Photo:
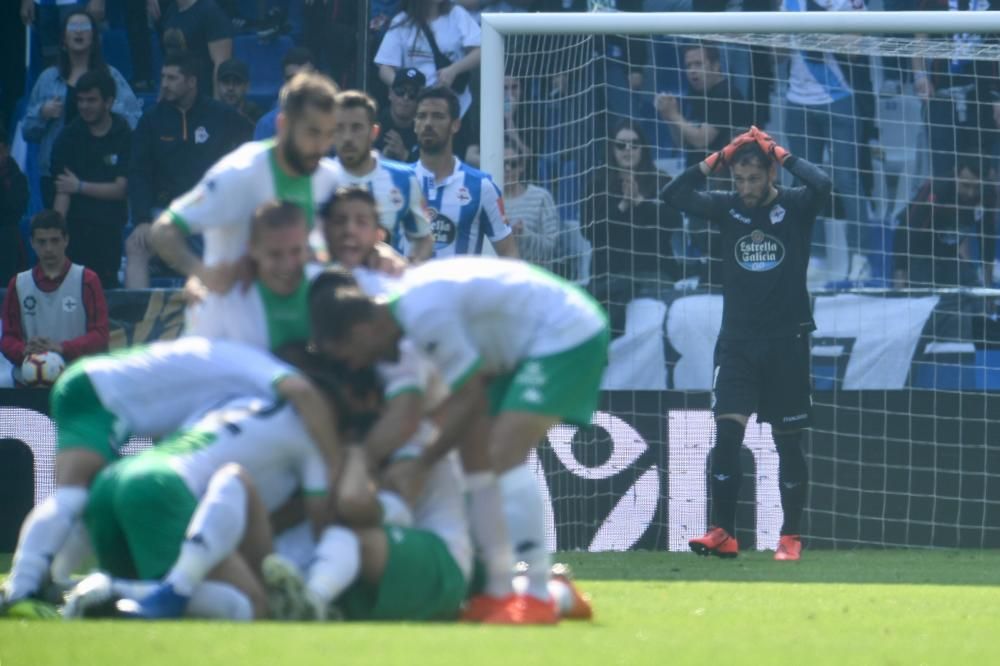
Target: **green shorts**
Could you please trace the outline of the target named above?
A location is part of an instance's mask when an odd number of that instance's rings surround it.
[[[104,407],[84,369],[86,363],[74,363],[58,378],[50,394],[50,413],[58,431],[57,442],[58,450],[86,447],[109,461],[116,459],[120,448],[128,439],[128,432],[121,420]]]
[[[146,580],[159,579],[167,573],[178,557],[188,524],[197,506],[197,500],[182,479],[169,465],[169,458],[154,450],[134,457],[123,459],[105,468],[96,478],[92,486],[84,518],[101,568],[113,576]]]
[[[355,583],[341,597],[338,604],[348,619],[365,621],[384,620],[406,621],[453,620],[457,618],[467,590],[467,581],[445,544],[436,534],[425,530],[393,526],[384,526],[389,546],[388,559],[381,581],[376,586],[361,580]]]
[[[490,385],[491,414],[495,415],[507,411],[533,412],[558,417],[567,423],[580,426],[589,425],[598,403],[601,380],[608,360],[609,333],[606,326],[602,331],[578,345],[552,355],[526,359],[510,373],[495,378]]]

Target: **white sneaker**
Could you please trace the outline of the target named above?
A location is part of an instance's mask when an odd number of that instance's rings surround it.
[[[294,564],[277,554],[272,553],[265,558],[262,564],[262,574],[268,598],[269,611],[272,619],[290,621],[321,621],[326,619],[325,606],[309,594],[301,574]]]
[[[111,601],[113,596],[112,581],[111,577],[102,572],[97,572],[87,576],[74,586],[67,595],[65,603],[61,611],[62,616],[66,619],[77,619],[85,617],[88,611],[96,607]]]

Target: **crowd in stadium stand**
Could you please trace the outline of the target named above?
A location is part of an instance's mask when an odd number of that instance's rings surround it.
[[[793,50],[780,68],[769,47],[687,43],[674,38],[608,37],[574,42],[575,37],[552,37],[508,58],[504,91],[505,158],[504,185],[508,216],[523,258],[585,283],[614,312],[636,297],[658,297],[672,288],[713,287],[713,234],[704,221],[683,218],[661,200],[670,158],[691,165],[752,124],[771,127],[778,121],[790,151],[829,168],[835,187],[813,253],[835,287],[868,283],[900,287],[990,286],[994,276],[1000,89],[996,62],[884,58]],[[741,0],[370,0],[92,0],[76,3],[24,0],[0,8],[0,215],[0,281],[29,267],[28,215],[43,207],[62,213],[69,231],[68,257],[94,271],[105,288],[178,285],[179,281],[148,249],[148,225],[169,202],[189,190],[213,163],[243,141],[274,136],[278,86],[304,67],[327,72],[342,88],[360,87],[362,80],[379,103],[380,135],[375,145],[387,157],[412,164],[420,156],[413,128],[416,96],[425,86],[450,86],[459,97],[462,123],[453,148],[459,159],[478,168],[480,27],[481,12],[580,11],[736,11],[979,10],[989,3],[951,3],[935,0],[860,0]],[[930,156],[926,182],[890,200],[876,191],[874,160],[879,159],[878,94],[894,87],[921,104]],[[558,48],[586,48],[592,66],[576,77],[560,70]],[[25,172],[9,155],[16,129],[32,151]],[[34,65],[25,84],[24,24],[33,25]],[[359,15],[368,6],[367,63],[359,62]],[[876,267],[867,259],[874,242],[886,260]],[[846,260],[832,256],[836,238],[842,238]]]

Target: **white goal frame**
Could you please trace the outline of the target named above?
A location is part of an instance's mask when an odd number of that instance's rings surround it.
[[[505,52],[503,37],[507,35],[647,35],[651,34],[678,35],[760,33],[893,34],[908,33],[941,34],[972,33],[1000,33],[1000,12],[937,11],[927,12],[912,11],[888,12],[865,11],[861,12],[744,12],[701,13],[685,12],[655,13],[482,13],[480,158],[483,170],[492,176],[498,187],[503,188],[503,88]]]

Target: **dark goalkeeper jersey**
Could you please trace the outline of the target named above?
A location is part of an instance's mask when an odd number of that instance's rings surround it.
[[[811,236],[817,213],[831,193],[831,182],[827,174],[805,160],[790,155],[783,166],[806,185],[798,187],[778,188],[778,196],[767,205],[751,209],[744,207],[736,192],[699,192],[705,180],[697,164],[689,168],[666,188],[664,195],[668,202],[687,213],[710,220],[721,232],[723,260],[723,318],[720,337],[727,339],[754,339],[790,336],[815,329],[806,282]]]

